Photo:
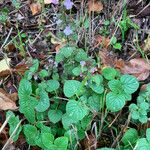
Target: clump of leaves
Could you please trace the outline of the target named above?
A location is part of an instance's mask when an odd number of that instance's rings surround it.
[[[137,120],[138,120],[142,123],[146,123],[148,119],[148,115],[150,104],[149,106],[150,98],[150,84],[148,84],[146,90],[140,92],[138,97],[137,100],[137,104],[131,104],[129,107],[129,109],[131,112],[132,119]]]
[[[101,112],[106,109],[112,112],[116,112],[122,109],[125,105],[128,100],[131,100],[131,94],[135,92],[139,86],[137,79],[133,76],[129,75],[121,75],[120,72],[115,69],[111,68],[107,68],[103,69],[101,74],[97,72],[97,68],[96,63],[92,58],[88,58],[86,52],[82,49],[77,48],[72,46],[69,47],[65,46],[56,54],[55,59],[56,63],[61,64],[62,68],[61,72],[58,71],[57,65],[51,68],[39,70],[39,60],[33,60],[33,64],[28,71],[27,70],[24,77],[20,83],[18,92],[19,98],[19,110],[25,117],[28,121],[28,123],[23,125],[23,132],[25,137],[28,144],[34,146],[36,145],[45,150],[48,149],[57,149],[66,150],[67,148],[72,149],[76,147],[78,142],[86,137],[86,133],[91,129],[92,121],[95,116],[101,117]],[[49,70],[51,70],[51,74]]]
[[[138,81],[137,80],[134,76],[130,75],[118,75],[118,73],[115,69],[109,68],[105,68],[102,73],[107,80],[109,80],[108,82],[108,86],[110,90],[111,91],[107,93],[106,98],[106,103],[107,109],[113,112],[115,112],[121,110],[124,106],[126,102],[131,100],[131,94],[135,92],[138,89],[139,85]],[[118,79],[115,79],[116,78]]]

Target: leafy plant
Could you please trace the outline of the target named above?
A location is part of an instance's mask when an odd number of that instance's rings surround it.
[[[129,107],[129,109],[131,112],[132,119],[137,120],[138,120],[142,123],[146,123],[148,119],[148,115],[150,104],[149,106],[150,98],[150,84],[148,84],[146,90],[140,92],[138,97],[137,100],[137,104],[131,104]]]
[[[139,85],[139,84],[136,78],[130,75],[123,75],[117,79],[113,79],[116,75],[117,77],[117,72],[115,73],[114,69],[109,69],[105,70],[104,68],[103,73],[105,78],[111,81],[108,82],[108,87],[110,88],[110,92],[107,93],[106,98],[106,103],[107,109],[113,112],[115,112],[121,110],[124,106],[126,102],[127,101],[131,100],[131,94],[135,92],[138,89]],[[108,77],[106,73],[106,71],[108,73]],[[110,80],[111,79],[113,80]]]
[[[122,46],[121,43],[117,42],[117,38],[114,36],[113,36],[110,41],[110,43],[113,47],[115,49],[121,50]]]
[[[62,48],[55,58],[58,63],[62,64],[63,70],[60,76],[58,71],[57,66],[53,66],[47,70],[39,70],[39,64],[38,60],[33,60],[33,64],[28,71],[27,70],[24,77],[20,82],[18,94],[19,98],[20,111],[25,117],[29,122],[23,126],[23,132],[26,139],[27,143],[33,146],[38,146],[43,149],[59,149],[66,150],[67,148],[71,149],[76,146],[77,141],[85,138],[86,134],[91,128],[91,124],[95,116],[100,117],[101,113],[106,109],[112,112],[116,112],[122,109],[125,105],[128,100],[131,100],[131,94],[135,92],[139,86],[139,84],[136,78],[130,75],[121,75],[121,73],[115,69],[111,68],[104,68],[101,74],[95,71],[96,65],[95,61],[91,58],[88,58],[86,53],[83,49],[79,49],[74,47],[66,47]],[[75,73],[74,68],[78,68],[76,67],[80,68],[80,73]],[[49,70],[53,70],[51,74]],[[35,74],[38,77],[34,78]],[[69,71],[65,71],[69,69]]]
[[[127,9],[125,5],[123,11],[123,16],[121,22],[120,20],[119,26],[121,30],[122,35],[122,39],[124,42],[125,38],[125,34],[127,30],[128,31],[129,28],[133,28],[137,30],[138,29],[139,29],[138,25],[137,25],[133,22],[132,21],[129,17],[128,15],[127,17]]]
[[[144,150],[149,150],[150,148],[150,129],[147,129],[146,132],[146,138],[142,138],[138,139],[135,147],[133,148],[135,149],[142,150],[146,149]]]

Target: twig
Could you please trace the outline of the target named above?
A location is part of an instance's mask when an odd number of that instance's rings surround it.
[[[128,118],[125,124],[120,132],[114,141],[111,146],[111,148],[115,148],[117,143],[121,138],[125,130],[127,129],[130,122],[131,117],[131,113],[129,113]]]
[[[12,26],[5,40],[0,49],[2,51],[3,46],[4,47],[8,40],[12,32],[13,28]]]
[[[3,124],[0,129],[0,133],[1,133],[7,124],[10,118],[10,116],[8,116]]]
[[[22,119],[17,125],[13,132],[10,136],[9,138],[3,147],[2,150],[6,150],[7,145],[10,143],[11,139],[14,135],[19,127],[22,121]]]
[[[110,128],[112,125],[116,120],[121,113],[123,111],[120,111],[111,123],[108,127]]]

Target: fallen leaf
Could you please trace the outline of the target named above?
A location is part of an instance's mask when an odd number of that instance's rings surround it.
[[[21,75],[24,75],[25,71],[29,69],[30,65],[29,66],[26,64],[20,64],[16,66],[13,70],[13,72],[17,73]]]
[[[122,69],[120,68],[124,68],[125,64],[124,60],[120,59],[116,59],[115,62],[115,68]]]
[[[9,58],[4,58],[6,59],[2,59],[0,62],[0,74],[2,71],[9,70],[10,70],[9,63],[11,59]]]
[[[9,64],[11,59],[10,58],[6,58],[0,61],[0,77],[4,77],[10,74],[10,68]]]
[[[108,37],[100,36],[102,35],[98,35],[96,36],[95,37],[95,46],[93,47],[99,47],[97,46],[101,45],[105,48],[109,48],[108,47],[110,44],[110,39]]]
[[[11,43],[6,47],[6,51],[10,52],[14,52],[15,50],[16,49],[14,44],[12,43]]]
[[[88,2],[88,7],[89,13],[94,12],[99,12],[103,10],[103,4],[100,2],[102,1],[90,0]]]
[[[128,64],[127,62],[123,68],[120,68],[121,72],[124,74],[131,74],[137,77],[137,79],[141,81],[147,79],[147,78],[150,74],[150,66],[144,59],[140,58],[138,59],[133,59],[128,62]]]
[[[9,95],[8,97],[9,93],[8,95],[1,87],[0,92],[0,110],[10,110],[8,109],[13,110],[17,109],[17,107],[15,103],[12,99],[10,99]]]
[[[102,67],[114,67],[115,65],[115,61],[116,63],[117,58],[113,52],[113,54],[109,53],[111,52],[106,49],[101,49],[103,50],[99,51],[99,56],[101,61]]]
[[[32,14],[33,15],[39,14],[41,11],[41,4],[39,3],[33,3],[29,5],[31,6],[30,7]]]
[[[16,102],[18,99],[18,95],[15,91],[15,93],[9,94],[8,97],[14,102]]]

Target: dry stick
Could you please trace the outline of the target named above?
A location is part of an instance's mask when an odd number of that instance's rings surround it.
[[[8,116],[3,124],[0,129],[0,133],[1,133],[7,124],[10,118],[10,116]]]
[[[22,119],[17,125],[13,132],[10,136],[9,138],[3,147],[2,150],[5,150],[11,139],[14,135],[19,127],[22,121]]]
[[[131,113],[129,113],[128,118],[125,124],[119,134],[116,138],[114,142],[112,143],[111,148],[115,148],[117,143],[120,139],[123,134],[123,132],[127,129],[130,122],[131,117]]]
[[[111,123],[108,127],[110,128],[112,125],[116,120],[121,113],[123,111],[120,111]]]
[[[150,3],[144,7],[139,13],[135,15],[131,15],[130,17],[132,18],[137,16],[141,14],[144,10],[150,6]]]
[[[12,26],[9,32],[7,37],[6,38],[4,42],[0,48],[1,52],[3,47],[4,47],[8,40],[12,32],[13,28]]]

